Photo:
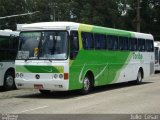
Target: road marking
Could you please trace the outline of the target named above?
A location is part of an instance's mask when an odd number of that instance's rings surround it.
[[[49,106],[41,106],[43,107],[39,107],[31,109],[25,110],[18,113],[23,113],[36,110],[41,109],[48,107]]]

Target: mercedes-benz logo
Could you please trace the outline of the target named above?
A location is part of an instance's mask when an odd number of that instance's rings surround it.
[[[35,77],[36,79],[40,79],[40,75],[38,74],[36,74]]]

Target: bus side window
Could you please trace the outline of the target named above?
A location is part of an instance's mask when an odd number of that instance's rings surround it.
[[[101,34],[94,34],[95,45],[95,49],[105,49],[105,35]]]
[[[137,49],[137,39],[135,38],[130,38],[131,47],[131,51],[136,51]]]
[[[107,48],[110,50],[118,50],[118,37],[117,36],[107,35]]]
[[[112,50],[112,36],[108,35],[107,35],[107,48],[110,50]]]
[[[122,50],[128,50],[129,48],[129,41],[127,37],[119,37],[119,49]]]
[[[128,50],[129,48],[129,47],[128,44],[129,46],[128,39],[127,37],[124,37],[124,50]]]
[[[146,51],[149,52],[153,52],[154,50],[153,44],[153,40],[148,40],[147,38],[145,46],[146,47]]]
[[[124,37],[119,37],[119,50],[124,50],[124,43],[125,45],[124,41]]]
[[[145,50],[145,39],[138,39],[138,50],[142,52],[146,51]]]
[[[71,31],[70,36],[70,59],[75,59],[77,55],[79,50],[79,46],[78,33],[77,31]]]
[[[113,46],[113,50],[118,50],[118,37],[114,36],[113,36],[112,40],[114,40],[112,42]]]
[[[130,46],[128,37],[126,40],[126,44],[127,46],[126,50],[129,50]]]
[[[88,32],[82,32],[82,38],[83,44],[83,48],[87,50],[94,49],[94,43],[93,38],[93,34]]]
[[[95,49],[100,49],[100,43],[101,39],[100,38],[100,34],[94,34],[95,45]]]
[[[154,45],[153,40],[150,40],[150,46],[151,52],[154,52]]]
[[[106,35],[102,35],[100,36],[101,40],[101,44],[100,42],[101,46],[101,49],[106,49]]]
[[[150,41],[146,40],[145,49],[146,52],[149,52],[149,42]]]
[[[131,38],[129,38],[128,41],[128,50],[131,51],[132,51],[132,47]]]

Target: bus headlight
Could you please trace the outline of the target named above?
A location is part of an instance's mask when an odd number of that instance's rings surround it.
[[[63,79],[63,74],[59,74],[59,78],[62,79]]]
[[[20,77],[22,78],[24,76],[23,73],[20,73]]]
[[[54,74],[54,78],[57,79],[58,78],[58,74]]]
[[[19,73],[16,73],[16,78],[18,78],[20,76]]]

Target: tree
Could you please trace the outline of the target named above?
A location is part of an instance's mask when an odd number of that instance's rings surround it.
[[[138,0],[103,0],[99,1],[95,0],[11,0],[0,0],[0,15],[1,17],[10,15],[26,13],[31,12],[39,11],[39,13],[31,15],[24,16],[0,20],[0,29],[11,29],[15,30],[16,28],[16,24],[25,23],[39,22],[58,21],[71,21],[102,26],[115,28],[133,31],[136,31],[136,8],[137,6],[136,1]],[[141,32],[150,33],[151,33],[156,36],[156,39],[160,39],[160,34],[159,36],[160,30],[160,1],[158,0],[140,0]]]
[[[118,6],[116,1],[106,0],[101,0],[100,2],[96,0],[80,0],[82,1],[77,0],[73,0],[72,3],[72,8],[73,12],[76,17],[76,19],[75,20],[80,22],[85,23],[97,25],[103,26],[114,27],[118,27],[119,23],[114,24],[116,20],[119,19],[120,14],[118,10]]]

